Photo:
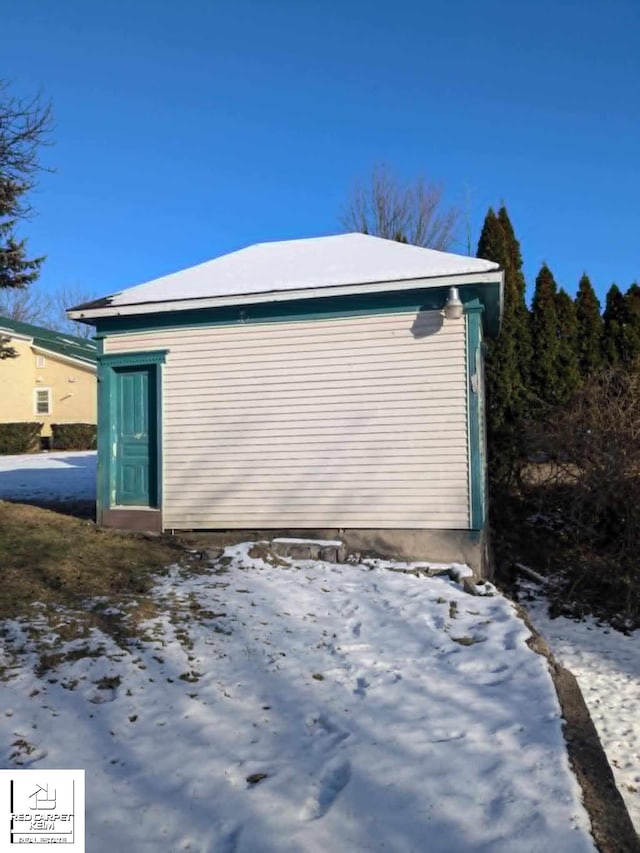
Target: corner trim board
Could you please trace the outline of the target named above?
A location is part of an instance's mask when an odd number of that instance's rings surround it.
[[[481,352],[482,336],[481,305],[478,310],[469,310],[465,311],[466,334],[467,396],[469,475],[469,507],[470,529],[478,531],[483,529],[485,522],[485,478],[483,454],[483,437],[481,427],[484,402],[482,392],[482,361]]]

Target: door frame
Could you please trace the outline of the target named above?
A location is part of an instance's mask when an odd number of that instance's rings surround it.
[[[162,422],[162,377],[168,349],[98,355],[98,425],[97,448],[97,486],[96,499],[98,524],[148,530],[163,530],[161,517],[163,484]],[[155,373],[155,401],[151,400],[150,405],[155,407],[155,413],[149,412],[149,425],[155,427],[156,449],[156,499],[152,507],[140,509],[129,509],[115,505],[116,483],[116,466],[114,452],[114,445],[116,437],[116,396],[117,368],[148,368]]]

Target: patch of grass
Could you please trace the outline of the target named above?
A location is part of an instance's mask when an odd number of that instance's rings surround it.
[[[92,648],[85,646],[61,652],[40,652],[38,663],[35,668],[35,672],[38,677],[41,677],[50,671],[55,669],[60,663],[75,661],[91,657],[96,658],[102,657],[105,652],[104,647]]]
[[[114,676],[105,676],[95,682],[98,689],[105,690],[113,690],[120,686],[121,682],[121,677],[118,675]]]
[[[150,589],[153,575],[170,564],[178,562],[184,554],[181,547],[165,539],[99,529],[92,523],[31,506],[0,501],[0,564],[3,570],[2,595],[0,599],[0,618],[17,618],[26,613],[33,601],[73,607],[83,598],[112,597],[120,594],[144,594]]]
[[[176,639],[181,645],[185,650],[189,651],[194,648],[194,644],[192,639],[186,627],[181,627],[176,630],[174,635]]]
[[[137,626],[158,614],[158,607],[148,596],[156,576],[172,564],[186,562],[186,555],[182,546],[166,538],[117,532],[98,528],[92,522],[29,505],[0,501],[0,565],[2,569],[2,594],[0,598],[0,620],[11,619],[21,621],[30,640],[39,647],[38,674],[42,675],[62,662],[97,654],[87,646],[62,653],[52,649],[51,634],[56,647],[69,640],[87,639],[92,628],[96,628],[113,638],[120,647],[127,649],[135,642]]]
[[[10,760],[14,760],[18,764],[24,763],[20,760],[25,756],[29,756],[35,752],[36,747],[24,738],[20,737],[12,743],[12,747],[17,747],[10,755]]]
[[[191,670],[191,671],[183,673],[179,676],[180,680],[190,683],[198,682],[202,675],[203,674],[195,670]]]

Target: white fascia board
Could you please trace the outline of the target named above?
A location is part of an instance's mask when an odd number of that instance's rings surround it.
[[[397,281],[310,288],[298,290],[272,291],[265,293],[250,293],[225,297],[210,297],[142,303],[83,310],[67,310],[68,317],[75,320],[86,320],[104,317],[137,315],[229,306],[307,299],[420,289],[428,289],[455,284],[456,286],[481,282],[501,283],[503,275],[499,269],[481,272]]]
[[[0,326],[0,335],[11,338],[11,339],[24,342],[31,343],[33,339],[32,337],[27,335],[21,334],[15,332],[10,329]]]
[[[32,346],[33,351],[36,353],[45,355],[50,358],[84,368],[94,373],[97,371],[97,367],[95,363],[65,355],[59,353],[39,346]]]

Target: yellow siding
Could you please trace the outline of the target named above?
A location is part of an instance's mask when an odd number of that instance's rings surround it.
[[[44,353],[45,363],[44,367],[36,367],[36,358],[43,353],[36,353],[28,342],[13,339],[11,345],[19,355],[15,358],[0,360],[0,422],[34,421],[43,423],[42,436],[51,436],[51,423],[62,423],[77,422],[96,423],[97,418],[95,370],[79,364],[64,361],[49,353]],[[37,388],[51,388],[51,415],[36,414],[35,406],[35,392]]]
[[[12,340],[10,345],[17,353],[19,357],[0,360],[0,422],[8,422],[31,421],[35,420],[34,413],[33,392],[35,385],[35,357],[30,345],[26,341]]]
[[[163,384],[164,526],[170,528],[342,527],[467,529],[469,518],[464,320],[443,324],[438,312],[428,312],[416,323],[414,314],[375,315],[363,317],[171,330],[110,337],[104,344],[107,353],[168,348]]]

